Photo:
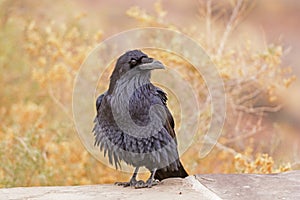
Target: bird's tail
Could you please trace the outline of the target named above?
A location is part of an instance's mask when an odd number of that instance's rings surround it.
[[[179,177],[184,178],[188,176],[188,174],[184,168],[180,161],[177,161],[175,162],[179,162],[178,169],[176,170],[170,170],[167,166],[166,168],[158,169],[155,174],[154,178],[160,181],[167,178],[175,177]]]

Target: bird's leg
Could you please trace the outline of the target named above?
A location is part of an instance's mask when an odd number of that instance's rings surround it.
[[[130,186],[134,186],[138,183],[140,184],[139,182],[141,181],[137,181],[136,178],[139,168],[140,167],[136,167],[134,172],[129,182],[116,182],[115,185],[127,187]]]
[[[151,170],[151,174],[148,180],[146,181],[145,186],[149,188],[151,188],[153,186],[158,184],[159,182],[159,181],[154,179],[154,178],[157,168],[153,168],[155,169]]]
[[[129,186],[137,188],[135,189],[142,188],[151,188],[153,186],[158,184],[159,182],[158,180],[154,180],[154,178],[157,168],[153,168],[155,169],[151,170],[151,174],[148,180],[145,182],[141,180],[137,181],[136,178],[139,168],[140,167],[136,167],[132,177],[129,182],[116,182],[115,185],[126,187],[130,187]]]

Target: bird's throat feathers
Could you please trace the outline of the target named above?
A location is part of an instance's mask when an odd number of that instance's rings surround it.
[[[141,87],[142,89],[143,87],[142,91],[146,93],[147,87],[144,86],[149,86],[150,80],[150,71],[148,72],[138,73],[134,74],[134,70],[132,74],[128,72],[122,76],[115,82],[113,90],[111,94],[110,95],[110,102],[111,106],[114,116],[115,121],[119,122],[118,126],[123,127],[123,128],[129,126],[129,129],[134,123],[132,122],[128,123],[128,119],[130,122],[131,118],[131,117],[129,113],[129,105],[130,99],[134,96],[137,91],[141,91]]]
[[[117,96],[126,94],[125,96],[133,94],[135,90],[139,89],[141,87],[150,83],[151,73],[150,71],[137,72],[134,70],[132,70],[123,75],[118,79],[116,80],[112,75],[110,84],[108,92],[113,96]]]

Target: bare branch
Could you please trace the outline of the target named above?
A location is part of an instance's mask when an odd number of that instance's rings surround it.
[[[48,87],[48,91],[49,95],[56,105],[58,105],[62,110],[68,117],[72,122],[73,120],[73,118],[68,111],[68,110],[63,104],[63,103],[58,100],[55,96],[53,92],[53,91],[52,87]]]
[[[217,52],[217,55],[219,58],[222,54],[229,35],[235,25],[236,21],[242,5],[243,4],[243,0],[238,0],[237,4],[234,9],[228,23],[227,24],[225,31],[223,35]]]
[[[250,158],[239,153],[234,149],[218,142],[216,142],[212,140],[208,137],[204,138],[207,140],[204,142],[208,143],[215,144],[215,147],[222,151],[232,154],[234,156],[240,155],[243,158],[248,161],[252,161],[251,160]]]
[[[248,94],[241,97],[241,98],[236,101],[237,104],[242,104],[248,101],[252,100],[262,93],[262,90],[256,90]]]
[[[262,127],[256,127],[254,128],[249,132],[245,134],[243,134],[243,133],[234,138],[230,139],[229,139],[225,142],[223,143],[226,144],[233,143],[240,140],[246,139],[255,135],[261,131],[262,129]]]
[[[282,109],[283,105],[282,104],[272,107],[265,106],[249,108],[245,106],[240,105],[236,105],[234,106],[236,110],[242,111],[250,114],[259,114],[267,112],[277,112]]]
[[[207,46],[210,46],[212,42],[211,37],[212,33],[211,35],[212,32],[211,31],[211,18],[212,20],[211,16],[212,18],[211,14],[212,10],[211,11],[212,1],[210,0],[208,0],[206,4],[206,34],[207,42]]]
[[[28,152],[28,154],[29,154],[31,159],[34,161],[35,161],[38,159],[34,156],[33,156],[31,152],[29,147],[28,146],[25,142],[23,138],[17,136],[13,137],[22,145],[26,152]]]
[[[238,132],[240,131],[240,124],[242,117],[242,112],[238,112],[238,116],[235,128],[235,131]]]

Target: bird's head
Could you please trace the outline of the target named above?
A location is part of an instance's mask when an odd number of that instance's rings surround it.
[[[133,77],[149,77],[150,79],[150,74],[151,70],[156,69],[164,69],[165,67],[161,62],[149,57],[146,54],[139,50],[131,50],[133,51],[128,51],[124,54],[119,57],[111,77],[109,90],[112,91],[115,85],[118,80],[125,77],[129,79]]]

